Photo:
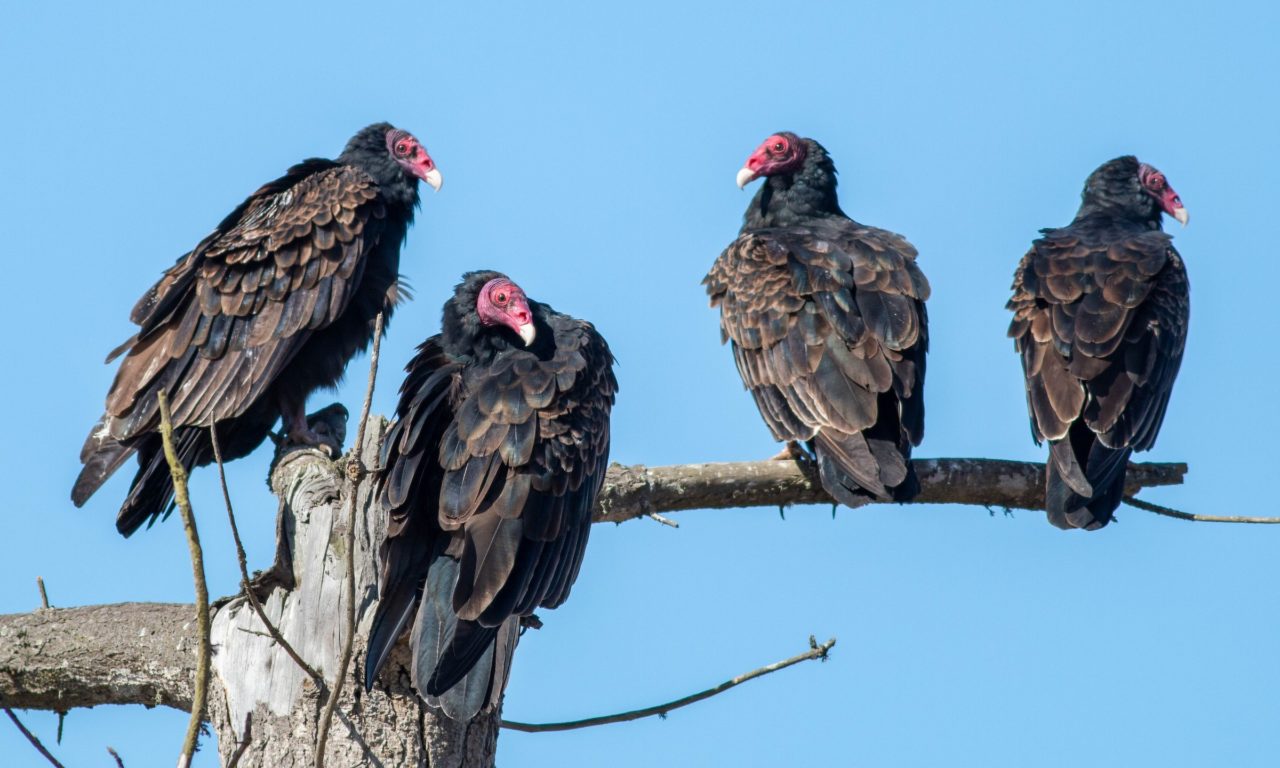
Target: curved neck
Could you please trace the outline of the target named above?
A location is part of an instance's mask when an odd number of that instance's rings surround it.
[[[1162,211],[1157,205],[1151,204],[1150,209],[1140,213],[1135,211],[1131,207],[1112,201],[1094,196],[1088,196],[1082,203],[1072,223],[1107,222],[1131,224],[1152,230],[1162,230]]]
[[[810,141],[806,157],[798,172],[779,174],[767,177],[754,197],[744,216],[742,231],[759,228],[791,226],[816,219],[839,217],[847,218],[839,205],[836,189],[837,183],[835,167],[825,150],[815,142]]]

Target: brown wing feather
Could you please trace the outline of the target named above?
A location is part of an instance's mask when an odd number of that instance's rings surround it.
[[[539,606],[555,607],[567,597],[581,561],[595,500],[603,483],[609,452],[609,416],[617,386],[607,345],[589,324],[551,313],[547,320],[556,339],[556,353],[545,361],[523,350],[508,352],[490,364],[464,367],[445,356],[435,339],[428,341],[410,366],[396,421],[388,434],[384,456],[383,501],[390,514],[390,526],[383,552],[383,602],[404,603],[426,574],[424,559],[415,553],[434,548],[430,541],[452,541],[443,551],[459,559],[459,574],[452,601],[458,618],[493,627],[515,614],[528,614]]]
[[[1037,440],[1064,440],[1072,424],[1081,418],[1108,448],[1145,450],[1153,445],[1182,356],[1188,317],[1188,285],[1182,261],[1163,232],[1127,234],[1104,231],[1085,234],[1057,230],[1036,241],[1017,269],[1008,308],[1015,313],[1009,331],[1023,362],[1033,434]]]
[[[331,323],[341,314],[360,275],[364,254],[377,242],[385,212],[372,179],[356,168],[324,162],[306,163],[255,193],[194,250],[180,259],[135,306],[132,317],[142,328],[129,345],[107,399],[107,435],[121,441],[156,428],[156,391],[169,392],[176,426],[203,426],[240,415],[266,390],[312,332]]]
[[[722,338],[731,342],[739,371],[776,440],[803,441],[824,433],[830,451],[871,462],[872,450],[852,437],[877,426],[881,408],[892,408],[897,433],[890,438],[905,454],[923,438],[923,386],[927,333],[925,306],[930,286],[915,263],[916,249],[898,235],[845,220],[817,226],[754,230],[743,234],[721,254],[704,281],[713,306],[720,306]],[[887,492],[872,474],[860,473],[857,483],[880,496]],[[903,479],[896,468],[879,472],[885,482]]]
[[[482,456],[503,468],[491,487],[461,502],[449,498],[448,473],[441,494],[441,526],[460,526],[467,543],[465,552],[485,550],[491,553],[487,560],[463,558],[454,604],[460,618],[495,627],[514,613],[528,613],[538,606],[555,607],[567,597],[581,560],[595,500],[604,479],[609,447],[609,414],[617,386],[611,370],[612,358],[602,338],[586,323],[555,315],[548,318],[558,340],[556,352],[549,360],[539,360],[530,353],[516,352],[463,384],[469,406],[474,402],[479,415],[462,436],[473,459]],[[502,527],[514,527],[520,534],[498,542],[499,526],[490,519],[508,520]],[[453,506],[475,509],[468,517],[445,519],[445,510]],[[490,540],[511,546],[490,547]]]

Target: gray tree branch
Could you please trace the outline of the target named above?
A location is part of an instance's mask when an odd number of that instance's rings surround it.
[[[654,513],[665,513],[706,508],[779,507],[809,503],[835,503],[819,484],[815,473],[794,461],[770,460],[751,462],[694,464],[658,467],[611,465],[595,516],[596,522],[621,522]],[[979,506],[1039,510],[1044,508],[1044,464],[990,459],[940,459],[915,459],[913,463],[923,490],[911,503],[975,505]],[[1140,463],[1129,465],[1125,493],[1131,497],[1143,488],[1181,484],[1188,467],[1183,463]]]
[[[46,610],[0,616],[0,707],[62,711],[107,703],[163,705],[190,711],[197,651],[194,607],[189,605],[125,604]],[[622,522],[654,512],[672,512],[700,508],[779,506],[802,503],[830,503],[829,497],[796,463],[787,460],[655,467],[613,465],[595,515],[598,522]],[[923,489],[918,502],[1035,509],[1043,506],[1043,464],[983,459],[926,459],[915,462]],[[1186,464],[1135,464],[1130,466],[1128,495],[1143,488],[1179,484],[1187,470]]]
[[[126,604],[40,611],[0,617],[0,707],[63,711],[106,703],[138,703],[192,710],[198,654],[194,606]],[[261,604],[269,622],[321,670],[343,670],[351,631],[316,631],[339,626],[336,619],[358,603],[359,635],[366,634],[377,587],[374,554],[385,527],[366,477],[353,486],[342,482],[339,467],[317,450],[284,452],[273,464],[271,482],[282,503],[281,544],[290,552],[293,592],[278,585]],[[219,734],[219,749],[226,764],[251,767],[313,762],[323,693],[259,628],[260,618],[240,597],[223,605],[215,618],[216,664],[214,703],[205,714]],[[487,768],[493,764],[501,712],[489,710],[469,723],[455,723],[423,705],[399,670],[407,666],[406,648],[399,647],[371,695],[352,685],[334,698],[335,724],[329,751],[338,762]],[[830,503],[808,467],[789,460],[665,467],[612,466],[595,517],[598,522],[617,522],[687,509]],[[1030,508],[1042,506],[1043,465],[975,459],[918,460],[923,502]],[[1129,495],[1149,486],[1179,484],[1187,467],[1176,465],[1131,465]],[[365,441],[357,441],[366,464],[375,461],[383,424],[379,419]],[[353,595],[348,580],[354,572],[357,589]]]
[[[59,711],[108,704],[163,705],[190,712],[192,704],[198,646],[195,606],[187,604],[130,603],[66,608],[39,609],[31,613],[0,615],[0,700],[6,708]]]

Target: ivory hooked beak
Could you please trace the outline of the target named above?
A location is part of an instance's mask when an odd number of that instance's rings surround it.
[[[536,335],[536,331],[534,323],[530,322],[519,326],[518,333],[527,348],[534,342]]]
[[[443,183],[442,176],[436,167],[431,169],[432,170],[427,171],[423,178],[426,183],[432,187],[434,191],[438,192],[441,188]]]
[[[736,183],[739,189],[743,189],[750,182],[757,178],[757,174],[747,167],[743,167],[737,172]]]
[[[1180,222],[1183,227],[1187,227],[1189,220],[1189,213],[1185,207],[1180,206],[1175,208],[1173,214],[1174,218]]]

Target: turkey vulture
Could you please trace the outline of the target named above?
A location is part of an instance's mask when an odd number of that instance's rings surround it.
[[[1126,464],[1132,452],[1153,447],[1182,357],[1189,317],[1189,285],[1183,261],[1160,226],[1164,212],[1186,225],[1189,214],[1161,172],[1129,155],[1104,163],[1087,178],[1078,213],[1070,226],[1044,230],[1018,265],[1007,307],[1015,314],[1008,331],[1022,359],[1033,438],[1051,443],[1046,472],[1046,508],[1049,521],[1058,528],[1095,530],[1108,524],[1123,495]]]
[[[910,460],[911,449],[924,437],[923,393],[928,335],[925,304],[931,288],[915,262],[917,250],[900,235],[854,222],[839,208],[835,167],[826,150],[816,141],[784,131],[770,136],[748,159],[736,178],[740,188],[758,177],[766,178],[748,207],[738,238],[720,255],[704,280],[713,305],[721,307],[721,341],[730,341],[739,372],[774,437],[799,456],[801,440],[815,453],[822,485],[839,503],[855,507],[870,501],[908,501],[920,491]]]
[[[419,179],[439,190],[442,176],[416,137],[383,122],[365,127],[353,137],[337,160],[308,159],[259,189],[221,221],[217,228],[166,272],[135,306],[130,317],[141,329],[106,359],[125,354],[107,398],[105,413],[91,431],[80,454],[83,467],[72,490],[72,502],[80,506],[135,452],[140,466],[118,515],[117,528],[125,537],[171,510],[173,490],[159,435],[158,392],[164,391],[171,402],[176,452],[188,470],[214,461],[208,429],[215,425],[224,458],[245,457],[263,441],[279,417],[287,440],[317,446],[322,440],[307,427],[304,408],[309,393],[338,383],[349,360],[371,341],[376,313],[390,313],[398,301],[399,252],[419,201]]]
[[[412,681],[419,692],[454,719],[467,720],[502,693],[520,619],[540,606],[555,608],[565,601],[576,578],[588,539],[592,512],[606,472],[610,442],[610,414],[617,387],[609,347],[593,326],[530,299],[505,274],[486,271],[467,273],[444,308],[441,333],[425,341],[408,365],[395,420],[384,440],[378,491],[389,521],[381,551],[380,599],[369,637],[365,669],[365,688],[371,688],[393,645],[412,620]]]

